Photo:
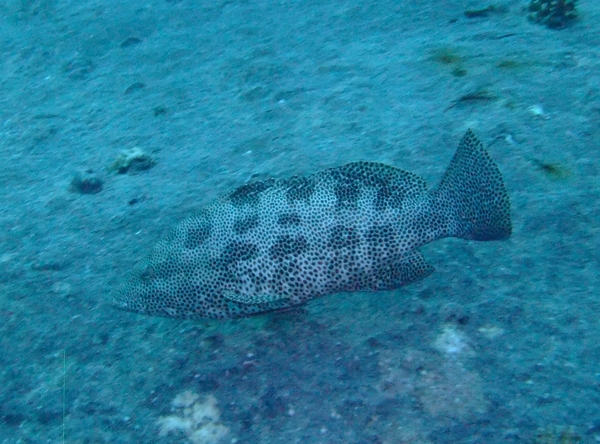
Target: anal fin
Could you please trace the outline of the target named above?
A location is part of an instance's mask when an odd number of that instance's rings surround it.
[[[407,257],[405,261],[402,261],[399,271],[400,285],[406,285],[422,279],[430,275],[434,271],[434,267],[428,264],[420,251],[414,251],[411,255]]]
[[[392,290],[409,284],[424,278],[433,272],[434,268],[426,262],[420,251],[415,251],[405,257],[399,258],[391,264],[386,264],[374,272],[374,285],[370,288],[373,290]]]

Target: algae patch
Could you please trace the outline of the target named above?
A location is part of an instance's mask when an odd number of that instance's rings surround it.
[[[468,74],[467,70],[464,66],[464,58],[458,54],[458,52],[452,48],[447,47],[441,48],[431,51],[429,59],[438,64],[450,68],[450,73],[456,77],[462,77]]]
[[[551,179],[556,180],[563,180],[567,179],[572,176],[572,172],[569,168],[562,164],[557,162],[548,162],[542,161],[538,159],[529,159],[544,175]]]

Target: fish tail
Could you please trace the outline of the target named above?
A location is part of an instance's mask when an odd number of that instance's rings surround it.
[[[499,240],[510,237],[512,229],[510,214],[510,201],[504,185],[502,176],[497,166],[479,139],[469,129],[461,141],[455,155],[442,180],[432,194],[434,205],[449,216],[446,220],[448,229],[447,236],[480,241]]]

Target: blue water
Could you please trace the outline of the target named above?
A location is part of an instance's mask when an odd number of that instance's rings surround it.
[[[599,167],[600,123],[600,2],[578,1],[579,18],[563,29],[551,29],[527,19],[527,1],[508,1],[470,19],[464,12],[489,5],[455,0],[431,2],[287,1],[127,1],[7,0],[0,5],[0,349],[0,443],[327,443],[374,444],[419,443],[591,443],[600,441]],[[109,303],[114,290],[132,268],[173,225],[234,188],[252,180],[312,173],[359,159],[387,163],[421,175],[432,185],[440,178],[467,127],[478,133],[502,171],[511,197],[514,231],[509,241],[484,243],[444,239],[423,250],[436,272],[424,281],[392,292],[333,295],[307,304],[302,310],[231,321],[184,321],[142,316],[116,310]],[[114,162],[134,150],[152,160],[119,175]]]

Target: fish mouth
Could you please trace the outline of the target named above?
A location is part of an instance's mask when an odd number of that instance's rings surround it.
[[[143,299],[138,291],[132,291],[128,284],[124,283],[118,288],[111,301],[111,305],[121,310],[129,312],[148,314],[147,306],[143,303]]]
[[[118,293],[112,298],[111,305],[117,309],[127,312],[144,315],[174,318],[187,319],[197,317],[192,313],[188,314],[184,313],[177,309],[167,306],[158,306],[154,307],[152,303],[144,303],[144,297],[135,294],[131,294],[131,290],[126,293],[128,294]]]
[[[123,300],[122,297],[117,296],[112,298],[111,303],[112,306],[120,310],[128,312],[141,313],[146,313],[139,305],[135,305]]]

